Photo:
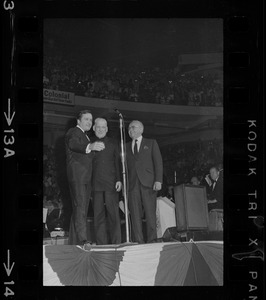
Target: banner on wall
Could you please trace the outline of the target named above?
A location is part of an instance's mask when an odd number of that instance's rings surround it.
[[[75,105],[75,94],[70,92],[60,91],[47,89],[43,89],[43,101],[57,104],[70,105],[72,106]]]

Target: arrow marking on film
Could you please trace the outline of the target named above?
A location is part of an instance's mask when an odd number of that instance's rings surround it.
[[[15,113],[15,110],[13,113],[11,117],[10,116],[11,113],[10,108],[10,98],[8,98],[8,112],[7,114],[4,112],[5,117],[9,126],[10,126],[14,117]]]
[[[10,251],[8,248],[7,253],[7,267],[5,263],[3,263],[4,266],[7,274],[9,277],[11,273],[15,263],[14,261],[11,266],[10,268]]]

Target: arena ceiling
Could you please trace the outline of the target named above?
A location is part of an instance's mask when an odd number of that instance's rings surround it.
[[[84,64],[84,62],[102,64],[113,63],[125,65],[135,64],[152,66],[165,65],[169,67],[175,67],[178,62],[178,55],[186,53],[199,53],[222,52],[223,48],[223,28],[222,19],[203,18],[201,19],[179,19],[175,18],[163,19],[150,19],[146,18],[140,19],[129,19],[122,18],[116,19],[97,18],[99,19],[44,19],[44,54],[58,54],[64,57],[75,59]]]

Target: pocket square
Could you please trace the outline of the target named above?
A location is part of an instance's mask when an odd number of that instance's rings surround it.
[[[144,146],[144,150],[146,150],[150,148],[148,146]]]

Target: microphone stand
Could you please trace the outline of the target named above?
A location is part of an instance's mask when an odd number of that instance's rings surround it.
[[[126,174],[126,170],[125,149],[125,143],[123,134],[124,124],[123,117],[121,113],[119,113],[120,127],[121,148],[121,157],[122,165],[123,183],[123,194],[125,202],[125,215],[126,233],[126,243],[130,243],[129,238],[129,228],[128,211],[128,207],[127,188]]]

